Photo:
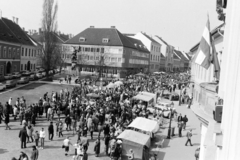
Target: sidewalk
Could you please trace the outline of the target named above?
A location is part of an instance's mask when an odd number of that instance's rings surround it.
[[[178,137],[178,129],[176,121],[172,123],[172,126],[175,126],[175,136],[170,139],[165,139],[164,141],[163,148],[160,148],[160,152],[158,152],[158,160],[195,160],[194,153],[195,155],[195,150],[199,147],[200,143],[200,136],[201,138],[200,131],[200,122],[196,116],[192,111],[192,110],[187,108],[185,103],[184,105],[178,106],[178,101],[174,101],[175,107],[178,113],[181,113],[183,117],[184,116],[187,115],[188,119],[187,125],[186,126],[186,130],[182,130],[182,137]],[[193,146],[185,146],[186,140],[187,142],[186,133],[191,129],[193,134],[192,138],[192,142]],[[161,130],[161,136],[165,137],[166,138],[168,133],[168,129],[169,123],[165,123],[167,124],[164,124]]]

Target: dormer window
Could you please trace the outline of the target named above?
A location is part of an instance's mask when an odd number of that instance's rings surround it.
[[[102,41],[102,43],[108,43],[109,41],[109,39],[107,38],[103,38]]]
[[[79,42],[85,42],[87,40],[83,37],[80,37],[79,40]]]
[[[136,48],[137,46],[136,42],[135,44],[134,44]]]

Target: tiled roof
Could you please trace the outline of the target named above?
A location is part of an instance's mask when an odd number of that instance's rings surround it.
[[[115,28],[88,28],[86,29],[75,36],[69,40],[64,43],[69,44],[75,44],[90,45],[109,46],[122,46],[135,49],[140,49],[134,45],[134,43],[138,43],[138,45],[140,45],[144,46],[141,41],[127,37],[128,36],[125,36],[121,33]],[[104,37],[105,38],[109,39],[109,43],[105,43],[102,41]],[[85,40],[84,42],[80,42],[79,39],[81,38],[85,38]],[[148,50],[142,49],[140,50],[142,51],[149,52]]]
[[[36,41],[42,43],[43,41],[43,37],[42,33],[38,34],[40,33],[35,33],[30,36]],[[56,33],[52,33],[54,34],[54,37],[55,35],[57,39],[57,43],[64,43],[65,42],[65,38],[63,38],[63,37],[56,34]]]
[[[168,45],[169,44],[160,37],[156,35],[157,38],[161,40],[164,44]]]
[[[2,19],[0,19],[0,40],[3,41],[9,42],[12,43],[20,43],[20,42],[16,36],[14,36],[14,35],[7,25],[6,25],[4,20],[6,19],[2,17]]]
[[[31,41],[27,35],[22,29],[19,25],[8,19],[4,18],[2,18],[2,20],[3,22],[12,33],[12,36],[14,36],[18,39],[19,43],[26,45],[34,45]]]
[[[151,41],[155,43],[160,44],[158,42],[145,33],[141,33]]]
[[[130,42],[132,42],[135,47],[136,50],[137,48],[137,50],[150,53],[150,52],[145,46],[142,42],[142,41],[139,40],[134,38],[128,37],[126,35],[127,40],[128,38]]]
[[[181,59],[181,60],[185,61],[189,61],[182,53],[181,51],[175,50],[174,51]]]
[[[176,59],[180,59],[180,57],[177,53],[177,51],[176,53],[174,49],[174,51],[173,58]]]

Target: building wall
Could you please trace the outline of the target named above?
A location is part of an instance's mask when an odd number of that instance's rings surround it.
[[[21,62],[20,69],[21,71],[28,70],[35,70],[37,65],[37,61],[38,47],[34,46],[29,46],[23,45],[21,48]]]
[[[116,73],[123,72],[128,72],[128,70],[136,71],[140,72],[142,68],[143,73],[147,71],[149,67],[149,53],[139,51],[135,49],[123,47],[124,46],[108,46],[86,45],[81,45],[81,51],[77,53],[78,59],[78,64],[81,64],[87,66],[98,66],[100,61],[100,56],[104,56],[105,57],[104,64],[106,67],[113,68],[117,68],[115,72],[111,71],[112,72]],[[63,55],[65,63],[70,64],[71,64],[71,56],[73,52],[73,46],[77,48],[80,46],[78,45],[71,45],[65,44],[63,45],[64,51]],[[84,60],[80,61],[79,62],[80,58],[79,56],[83,56]],[[92,71],[97,71],[97,69],[89,69]],[[104,53],[100,53],[102,49]],[[70,66],[68,69],[71,70]],[[111,70],[113,69],[108,69]]]
[[[17,62],[20,62],[20,55],[21,49],[19,44],[13,44],[5,42],[0,41],[0,58],[1,66],[0,64],[1,71],[0,76],[2,76],[6,75],[8,71],[10,72],[8,73],[16,72],[14,71],[19,71],[20,65],[21,64]],[[6,66],[10,66],[9,70],[8,67]],[[10,64],[8,65],[6,64]]]

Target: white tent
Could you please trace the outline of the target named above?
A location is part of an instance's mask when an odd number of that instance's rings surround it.
[[[115,84],[111,82],[105,87],[110,88],[114,88],[115,86]]]
[[[123,147],[122,154],[122,160],[127,160],[128,158],[127,154],[129,154],[129,151],[130,149],[133,150],[134,155],[134,159],[139,160],[149,160],[149,150],[151,139],[150,141],[150,136],[145,134],[140,133],[135,131],[129,130],[125,130],[116,138],[122,140],[122,149]]]
[[[157,122],[153,120],[148,119],[141,117],[137,117],[137,118],[133,120],[133,122],[127,127],[130,128],[137,129],[143,132],[144,132],[152,137],[152,133],[156,133],[159,129],[159,126]]]

